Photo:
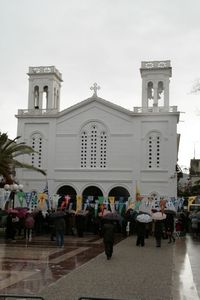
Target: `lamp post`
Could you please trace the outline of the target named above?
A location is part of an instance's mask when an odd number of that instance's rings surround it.
[[[10,195],[9,198],[11,202],[11,206],[14,210],[15,204],[15,195],[17,191],[21,191],[23,190],[23,186],[22,184],[18,184],[20,185],[13,183],[15,184],[8,185],[10,184],[6,184],[5,183],[4,188],[6,191],[10,191]]]

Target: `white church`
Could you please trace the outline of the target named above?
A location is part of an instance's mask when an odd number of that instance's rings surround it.
[[[178,142],[177,125],[179,121],[179,113],[176,106],[169,106],[169,88],[172,71],[170,60],[164,61],[142,61],[140,70],[142,85],[141,107],[136,107],[131,111],[97,96],[99,86],[95,83],[92,88],[93,95],[87,99],[72,106],[60,111],[60,94],[62,79],[62,74],[53,66],[29,67],[29,92],[27,109],[19,109],[17,114],[18,124],[17,135],[22,137],[20,139],[37,151],[30,157],[24,156],[23,160],[46,171],[47,177],[39,173],[26,169],[17,170],[17,179],[24,187],[24,191],[43,191],[47,180],[50,194],[69,195],[73,198],[79,195],[84,198],[91,196],[98,198],[98,196],[121,198],[126,200],[130,197],[135,199],[136,189],[143,195],[151,196],[158,199],[162,197],[177,197],[177,189],[176,166],[178,157]]]

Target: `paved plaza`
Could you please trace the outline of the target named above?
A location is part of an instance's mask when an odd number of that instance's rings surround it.
[[[200,299],[200,275],[199,277],[200,263],[199,257],[200,249],[200,241],[194,240],[189,236],[182,238],[176,240],[175,244],[168,244],[167,240],[163,240],[161,248],[155,248],[155,241],[153,237],[145,240],[145,247],[135,247],[136,237],[132,236],[122,240],[118,235],[112,259],[108,261],[103,251],[103,246],[102,239],[97,236],[87,235],[82,238],[70,236],[65,237],[65,248],[56,248],[55,242],[51,242],[47,236],[38,237],[34,237],[31,243],[26,244],[25,240],[19,240],[5,244],[4,240],[1,237],[0,244],[1,269],[0,274],[0,294],[40,295],[46,300],[77,300],[81,297],[108,298],[116,299],[131,300],[139,299],[144,300],[165,300],[170,299],[177,300],[181,299],[185,300],[189,299],[194,300]]]

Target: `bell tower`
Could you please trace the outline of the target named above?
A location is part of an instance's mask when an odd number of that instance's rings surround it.
[[[53,66],[42,66],[38,67],[29,67],[29,73],[28,71],[29,81],[29,86],[28,105],[28,109],[35,110],[54,110],[58,112],[60,109],[60,93],[62,78],[62,74]]]
[[[142,111],[151,111],[155,112],[160,111],[169,111],[169,88],[170,78],[172,74],[172,70],[170,60],[164,61],[145,61],[141,63],[140,71],[142,79]]]

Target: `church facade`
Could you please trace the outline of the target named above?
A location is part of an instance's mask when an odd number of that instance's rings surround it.
[[[24,191],[43,191],[47,179],[50,194],[64,194],[73,197],[80,195],[84,197],[90,196],[119,197],[126,199],[130,197],[134,198],[137,188],[142,195],[151,195],[155,198],[166,197],[177,197],[176,169],[178,150],[177,126],[179,119],[179,113],[176,106],[169,106],[169,87],[172,70],[170,61],[152,61],[141,63],[140,71],[142,82],[142,96],[141,107],[136,107],[131,111],[101,98],[97,94],[99,88],[96,83],[92,88],[94,93],[91,97],[64,110],[60,111],[60,94],[62,79],[61,73],[53,66],[29,67],[29,92],[27,109],[19,109],[17,114],[18,124],[17,135],[27,144],[33,147],[37,151],[30,156],[24,156],[23,161],[45,170],[47,174],[47,178],[39,173],[24,169],[17,170],[17,179],[24,187]]]

